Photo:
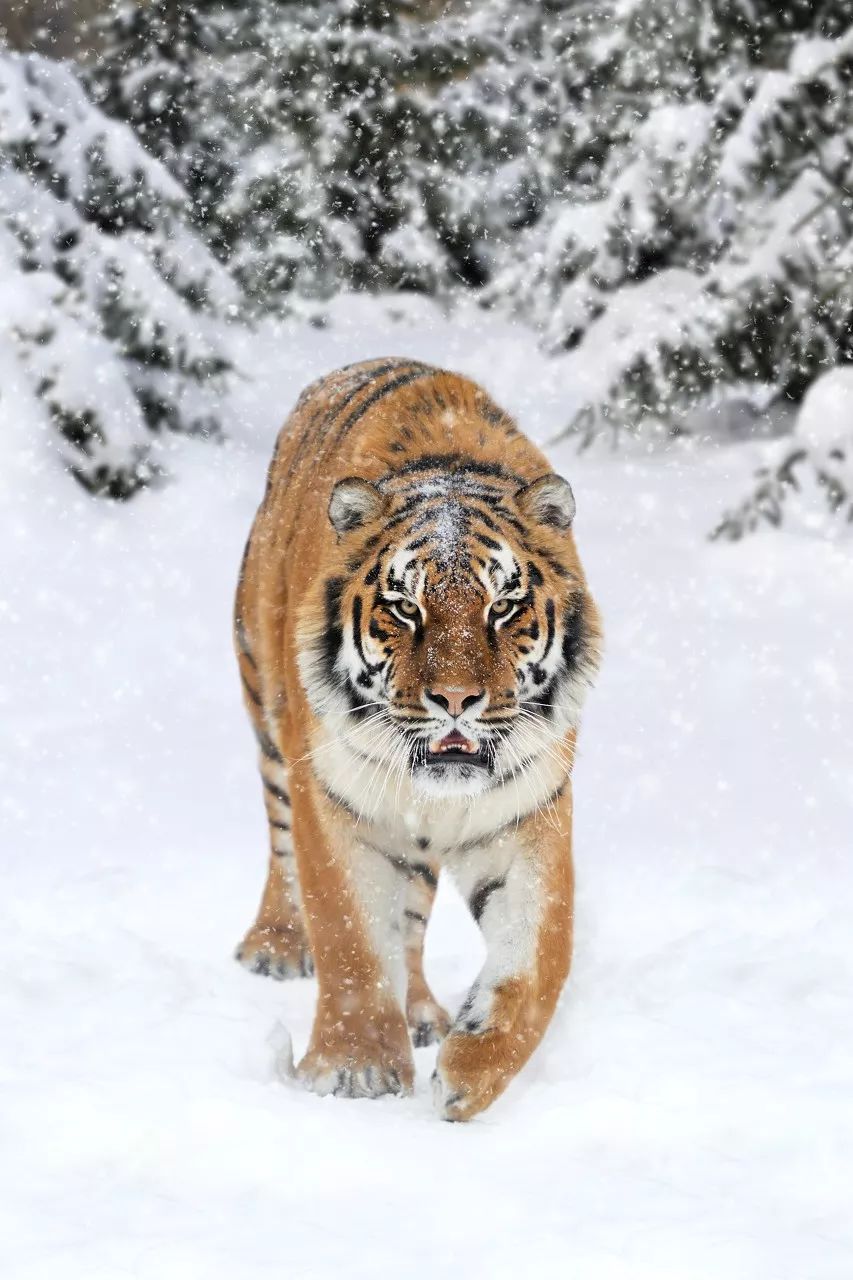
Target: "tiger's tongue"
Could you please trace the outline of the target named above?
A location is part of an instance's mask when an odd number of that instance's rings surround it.
[[[459,750],[474,754],[477,750],[477,744],[464,736],[459,731],[455,729],[441,739],[430,743],[430,751],[434,753],[449,750]]]

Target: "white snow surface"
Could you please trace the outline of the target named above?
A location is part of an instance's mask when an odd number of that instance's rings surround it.
[[[843,446],[849,434],[851,418],[853,414],[853,369],[849,366],[838,366],[821,375],[810,387],[804,398],[796,423],[796,436],[807,446],[817,450]]]
[[[289,323],[242,339],[228,446],[179,441],[173,451],[174,483],[122,507],[88,497],[65,475],[45,443],[4,422],[0,448],[0,714],[0,824],[5,882],[0,900],[2,1061],[0,1269],[5,1280],[192,1280],[465,1275],[613,1280],[850,1280],[853,1251],[853,943],[853,700],[849,656],[853,569],[849,546],[773,531],[728,548],[705,538],[749,468],[749,445],[710,452],[553,454],[576,491],[578,542],[607,626],[606,661],[585,718],[576,773],[577,948],[573,974],[546,1042],[502,1099],[467,1127],[434,1118],[428,1082],[435,1050],[418,1050],[416,1096],[359,1102],[315,1097],[275,1078],[275,1047],[288,1027],[298,1055],[308,1039],[315,983],[281,984],[243,972],[230,954],[254,915],[266,865],[264,812],[231,649],[230,612],[237,567],[277,429],[302,386],[321,372],[361,357],[408,353],[474,374],[541,440],[552,436],[577,406],[564,363],[538,354],[533,336],[474,309],[445,321],[430,305],[355,301],[337,305],[325,330]],[[479,937],[455,891],[443,884],[427,944],[428,973],[439,996],[455,1009],[481,960]]]

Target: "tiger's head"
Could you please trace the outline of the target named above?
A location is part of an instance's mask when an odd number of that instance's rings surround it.
[[[576,726],[583,699],[598,666],[599,618],[587,590],[571,531],[575,506],[570,484],[552,473],[525,484],[497,464],[472,462],[456,457],[422,458],[375,482],[349,477],[334,485],[328,515],[339,538],[340,571],[325,579],[311,617],[301,628],[300,669],[314,714],[337,722],[334,731],[365,761],[383,762],[400,777],[408,770],[415,790],[427,796],[477,795],[520,775],[539,758],[565,752],[565,733]]]

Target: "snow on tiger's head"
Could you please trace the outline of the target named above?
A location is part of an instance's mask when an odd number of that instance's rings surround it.
[[[409,769],[416,790],[436,796],[480,793],[513,777],[558,743],[576,725],[583,698],[598,666],[599,622],[582,574],[571,530],[576,505],[568,482],[551,473],[528,483],[494,463],[477,463],[450,455],[422,458],[376,483],[354,477],[340,481],[332,492],[328,515],[338,535],[339,567],[324,581],[322,614],[300,636],[300,669],[315,714],[345,720],[351,752],[401,773]]]

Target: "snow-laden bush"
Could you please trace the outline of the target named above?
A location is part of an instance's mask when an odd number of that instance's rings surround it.
[[[705,176],[696,184],[704,209],[704,229],[697,238],[710,249],[712,259],[690,263],[703,289],[695,313],[686,316],[682,337],[666,348],[651,333],[637,331],[637,350],[604,391],[606,399],[627,408],[633,418],[654,414],[666,417],[689,406],[699,394],[721,384],[750,379],[770,385],[778,395],[798,399],[821,370],[850,358],[853,297],[849,267],[853,246],[853,155],[853,24],[845,36],[794,47],[786,69],[753,74],[721,93],[699,170]],[[722,117],[735,120],[725,131]],[[691,376],[672,376],[685,368]]]
[[[840,367],[827,372],[811,386],[802,404],[793,437],[772,445],[773,458],[757,473],[754,491],[743,503],[725,515],[714,535],[734,542],[764,525],[779,526],[792,508],[796,508],[797,518],[804,527],[823,532],[828,524],[835,529],[853,526],[853,367]]]
[[[483,269],[476,256],[483,239],[476,153],[478,131],[484,142],[492,127],[486,106],[460,88],[470,69],[488,61],[498,49],[490,7],[426,18],[407,0],[248,0],[212,3],[208,0],[123,0],[99,23],[104,52],[89,72],[96,98],[111,115],[128,121],[189,194],[196,221],[219,256],[228,262],[254,306],[282,306],[288,292],[324,297],[343,287],[436,289],[452,281],[475,282]],[[516,152],[525,144],[522,120],[511,121]],[[446,88],[453,99],[445,108],[440,97]]]
[[[582,199],[573,187],[531,232],[492,287],[493,295],[509,298],[540,326],[550,347],[609,352],[582,410],[585,430],[597,420],[629,426],[652,419],[680,430],[686,412],[701,399],[752,383],[796,402],[821,370],[851,358],[853,207],[853,14],[832,5],[801,5],[787,23],[778,12],[773,26],[760,5],[671,7],[659,2],[642,8],[645,17],[668,10],[690,15],[693,30],[672,20],[662,63],[653,49],[625,43],[630,24],[609,37],[621,52],[613,92],[623,92],[631,66],[643,65],[647,84],[638,97],[638,118],[626,137],[613,143],[594,198]],[[680,48],[690,76],[672,62]],[[702,41],[694,22],[701,11],[706,19]],[[636,16],[635,0],[625,0],[623,15]],[[707,64],[699,56],[704,48],[715,53]]]
[[[611,56],[606,85],[593,85],[590,105],[636,93],[635,119],[607,131],[607,147],[595,181],[583,188],[570,180],[519,244],[512,245],[487,294],[492,301],[509,302],[538,326],[550,350],[577,349],[575,365],[584,395],[571,429],[588,439],[642,426],[677,434],[695,420],[696,407],[750,402],[764,413],[768,405],[795,406],[825,371],[853,360],[853,11],[839,0],[779,8],[757,0],[681,5],[674,0],[616,0],[600,37]],[[738,536],[765,521],[779,522],[794,492],[817,494],[824,509],[843,517],[849,509],[849,464],[853,427],[849,422],[830,448],[801,437],[760,476],[755,494],[721,525],[720,535]]]
[[[156,437],[170,430],[214,436],[220,429],[216,406],[221,378],[228,366],[218,316],[233,304],[234,286],[186,223],[184,193],[161,165],[150,157],[127,126],[110,120],[91,104],[71,68],[34,55],[22,56],[0,49],[0,362],[5,373],[0,386],[1,412],[52,426],[68,469],[89,489],[124,498],[157,473]]]
[[[664,103],[652,108],[642,124],[635,126],[629,150],[613,159],[587,194],[554,201],[543,219],[507,252],[507,260],[489,289],[490,300],[508,300],[538,327],[548,350],[572,349],[580,342],[592,323],[620,298],[620,290],[656,276],[664,265],[690,264],[710,252],[703,238],[697,172],[702,166],[701,148],[711,126],[710,111],[704,103]],[[649,337],[644,325],[637,336]]]
[[[150,155],[159,159],[181,189],[194,222],[208,233],[211,244],[219,244],[220,208],[247,150],[238,141],[253,134],[251,103],[237,99],[242,87],[231,60],[251,43],[256,47],[256,33],[267,0],[249,0],[244,4],[214,0],[114,0],[92,24],[99,55],[83,68],[93,98],[105,114],[128,123]]]

